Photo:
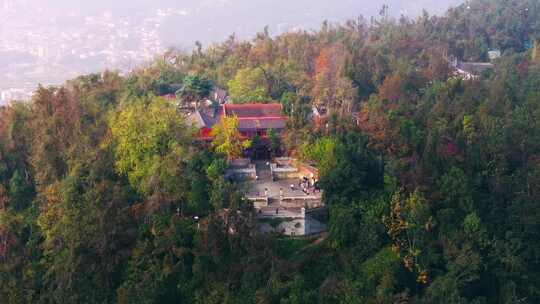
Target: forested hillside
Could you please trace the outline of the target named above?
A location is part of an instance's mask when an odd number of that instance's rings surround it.
[[[220,44],[199,48],[189,55],[172,50],[151,64],[123,77],[113,72],[78,77],[57,88],[39,88],[30,103],[14,103],[0,109],[0,303],[472,303],[540,303],[540,3],[536,0],[473,0],[439,17],[426,15],[414,20],[387,18],[383,9],[379,18],[367,20],[361,18],[339,25],[324,23],[318,32],[295,32],[272,37],[264,30],[251,41],[238,41],[234,36]],[[329,234],[316,241],[257,234],[241,193],[223,177],[227,157],[206,148],[194,138],[195,131],[173,103],[157,96],[180,92],[183,98],[196,99],[207,96],[210,83],[228,90],[233,102],[281,102],[289,119],[283,145],[293,155],[318,165],[326,204],[330,211]],[[503,56],[495,61],[495,68],[470,81],[454,77],[447,58],[454,56],[466,61],[487,61],[489,50],[500,50]],[[329,124],[315,125],[310,118],[312,105],[328,108]]]

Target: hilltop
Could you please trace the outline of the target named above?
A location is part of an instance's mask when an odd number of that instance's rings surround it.
[[[393,18],[384,9],[376,19],[356,19],[340,24],[325,21],[318,31],[292,31],[273,36],[265,29],[248,41],[235,36],[210,46],[199,45],[192,53],[174,49],[125,76],[113,71],[75,77],[61,86],[39,87],[30,102],[14,102],[0,108],[0,298],[3,303],[462,303],[540,303],[540,291],[540,5],[537,1],[474,0],[434,17],[426,13],[416,18]],[[317,236],[297,237],[296,232],[310,234],[324,229],[305,229],[310,206],[322,214],[311,214],[314,223],[327,219],[327,232]],[[250,189],[230,175],[250,175],[256,182]],[[287,188],[290,172],[307,177]],[[278,229],[288,222],[286,237]],[[262,222],[268,230],[257,229]]]

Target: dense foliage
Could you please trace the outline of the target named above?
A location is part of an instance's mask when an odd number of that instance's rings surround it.
[[[122,77],[113,72],[82,76],[56,88],[39,87],[30,103],[13,103],[0,109],[0,303],[478,303],[540,303],[540,3],[536,0],[475,0],[447,12],[446,16],[393,20],[383,15],[369,22],[360,18],[339,26],[324,23],[320,31],[287,33],[273,38],[265,31],[249,42],[234,39],[188,54],[171,50],[151,66]],[[273,150],[281,143],[292,153],[319,166],[325,202],[330,210],[329,234],[315,241],[254,234],[250,210],[239,191],[223,177],[227,156],[234,157],[238,144],[234,131],[215,143],[218,155],[196,142],[186,120],[170,102],[156,96],[174,93],[191,100],[208,96],[211,82],[230,91],[233,102],[260,101],[281,101],[289,118],[287,132],[281,140],[274,138]],[[487,60],[487,51],[494,49],[503,51],[493,71],[474,81],[452,77],[446,58],[451,55],[468,60]],[[311,105],[326,107],[330,117],[319,125],[310,119]]]

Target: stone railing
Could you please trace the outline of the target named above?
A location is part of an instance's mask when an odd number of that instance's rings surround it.
[[[274,161],[278,166],[288,167],[293,166],[293,159],[288,157],[278,157],[280,158],[275,158]]]
[[[319,179],[318,169],[312,166],[305,164],[294,158],[283,157],[281,158],[275,158],[273,163],[271,165],[271,170],[274,180],[293,179],[298,179],[304,177],[316,179]]]
[[[271,164],[271,168],[272,172],[298,172],[298,170],[296,167],[290,166],[279,166],[275,164]]]
[[[300,219],[305,218],[305,212],[298,208],[289,208],[289,209],[279,206],[281,207],[269,207],[257,208],[256,213],[256,217],[260,219],[261,218],[267,218],[288,219]]]
[[[285,197],[281,199],[280,204],[282,207],[289,208],[305,208],[310,209],[319,208],[324,206],[322,202],[320,197],[314,196],[299,196],[297,197]]]
[[[292,166],[279,166],[275,163],[270,165],[272,176],[274,180],[287,179],[295,179],[299,178],[299,176],[298,169]]]
[[[245,158],[238,158],[240,159],[236,159],[229,162],[229,166],[232,168],[240,168],[247,167],[251,165],[251,161],[249,159]]]
[[[253,203],[253,206],[256,208],[268,207],[269,203],[269,198],[265,196],[264,197],[258,196],[254,196],[250,197],[247,197],[247,200]]]

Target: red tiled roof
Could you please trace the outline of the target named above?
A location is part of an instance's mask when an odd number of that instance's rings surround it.
[[[239,119],[246,118],[260,118],[264,117],[283,118],[282,113],[282,105],[277,103],[265,104],[258,103],[256,104],[224,104],[224,111],[228,117],[229,116],[236,115]]]
[[[256,118],[251,119],[239,119],[238,129],[242,131],[243,130],[266,129],[284,129],[286,124],[284,118],[262,118],[260,119]]]
[[[281,104],[272,104],[224,104],[218,113],[217,111],[213,114],[203,111],[197,110],[187,118],[192,124],[200,129],[206,129],[210,130],[220,119],[225,113],[230,117],[235,115],[238,119],[238,129],[243,132],[248,132],[272,129],[281,130],[286,127],[286,119],[281,113],[282,108]],[[208,133],[200,136],[207,138],[206,137],[210,136],[208,131]]]
[[[262,104],[225,104],[222,109],[227,116],[235,116],[239,119],[239,124],[238,128],[241,130],[268,129],[281,129],[285,128],[286,122],[284,116],[281,114],[282,110],[282,105],[277,103],[267,104]]]

